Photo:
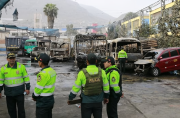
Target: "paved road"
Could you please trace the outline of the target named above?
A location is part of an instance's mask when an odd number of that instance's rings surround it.
[[[122,98],[118,104],[118,113],[120,118],[179,118],[180,116],[180,86],[179,87],[180,82],[179,77],[174,75],[164,74],[157,78],[149,76],[146,77],[144,76],[141,77],[133,75],[133,73],[129,73],[123,76],[124,81],[123,82],[123,90],[126,98]],[[58,73],[57,77],[55,95],[55,103],[53,111],[53,118],[80,118],[81,116],[80,108],[79,108],[74,105],[68,106],[66,102],[67,102],[68,96],[72,86],[76,78],[77,74],[77,70],[74,69],[73,62],[53,62],[50,64]],[[24,64],[25,64],[31,80],[31,94],[32,94],[36,81],[36,76],[34,73],[40,70],[37,63],[31,63],[28,57],[22,57],[17,60]],[[31,95],[25,96],[25,102],[26,114],[27,118],[35,118],[35,102],[31,100]],[[0,118],[9,118],[6,106],[5,95],[0,101]],[[7,63],[6,56],[0,58],[0,64],[4,64]],[[103,107],[103,118],[107,118],[106,111],[106,104]]]

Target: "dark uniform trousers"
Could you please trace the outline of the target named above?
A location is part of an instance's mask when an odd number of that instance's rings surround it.
[[[120,67],[121,72],[125,72],[125,66],[126,58],[121,58],[119,59]]]
[[[92,113],[94,117],[95,118],[102,118],[102,102],[98,103],[82,103],[81,106],[81,114],[82,118],[91,118]]]
[[[120,97],[115,98],[113,95],[110,95],[109,98],[109,103],[108,103],[106,108],[107,112],[108,118],[118,118],[117,107],[117,105],[120,99]]]
[[[46,107],[36,107],[36,118],[52,118],[52,112],[53,106],[50,106]]]
[[[24,95],[22,94],[23,95],[13,96],[6,96],[6,100],[9,116],[10,114],[10,118],[20,118],[25,118],[25,114],[24,103]],[[17,111],[18,111],[18,117],[17,116]],[[18,110],[16,108],[16,104],[18,109]]]

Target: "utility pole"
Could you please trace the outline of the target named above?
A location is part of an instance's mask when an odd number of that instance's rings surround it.
[[[140,10],[140,22],[141,20],[140,25],[141,26],[144,22],[144,10]]]
[[[163,11],[164,9],[165,11],[165,1],[167,0],[161,0],[161,17],[163,17],[164,16]]]

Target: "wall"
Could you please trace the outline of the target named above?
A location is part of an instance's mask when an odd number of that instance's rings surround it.
[[[150,26],[155,25],[156,25],[158,20],[161,16],[161,8],[162,7],[158,8],[150,12],[149,16],[150,22]],[[170,8],[176,3],[174,2],[171,3],[165,5],[167,6],[164,8],[168,9],[169,7],[171,13],[171,9]]]
[[[121,24],[124,25],[127,27],[128,25],[128,33],[134,33],[134,29],[135,30],[139,27],[140,27],[142,23],[141,22],[139,15],[138,17],[132,19]],[[149,24],[149,16],[144,16],[144,21]],[[129,25],[129,23],[130,23],[130,24]]]
[[[5,37],[8,37],[9,36],[9,32],[6,32],[0,31],[0,51],[6,51],[5,42]]]

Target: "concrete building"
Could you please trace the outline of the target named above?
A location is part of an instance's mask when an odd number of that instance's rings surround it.
[[[6,50],[5,43],[5,37],[8,37],[9,35],[9,31],[4,32],[6,31],[1,31],[0,29],[0,51],[5,51]]]
[[[161,17],[161,8],[158,8],[150,12],[149,16],[150,22],[150,26],[158,25],[157,24],[158,19]],[[166,4],[166,7],[165,8],[169,10],[169,11],[170,16],[172,11],[171,7],[176,4],[175,3],[175,2],[170,2],[172,3]]]
[[[42,14],[34,14],[34,28],[42,28]]]
[[[157,8],[153,10],[147,15],[144,16],[144,21],[150,25],[151,26],[158,26],[157,22],[158,20],[161,16],[161,7],[160,7],[158,8]],[[135,30],[140,26],[141,26],[142,23],[140,19],[140,16],[137,17],[132,19],[131,19],[128,21],[123,22],[123,23],[121,24],[126,26],[128,30],[128,34],[134,34],[134,30]],[[166,4],[165,8],[168,9],[170,15],[171,17],[172,10],[172,6],[175,5],[175,2],[171,2],[167,4]]]
[[[0,20],[0,24],[3,24],[2,20]]]
[[[123,22],[123,23],[121,24],[126,26],[128,30],[128,34],[132,33],[133,34],[134,34],[134,30],[138,30],[136,29],[142,25],[142,22],[140,16],[139,16],[137,17],[136,17],[132,19],[131,19],[128,21]],[[149,16],[144,16],[144,22],[148,23],[149,25]]]

